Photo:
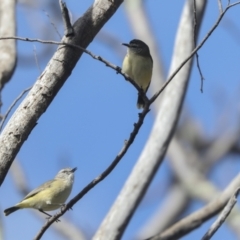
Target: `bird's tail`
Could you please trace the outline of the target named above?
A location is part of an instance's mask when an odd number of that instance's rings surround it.
[[[20,209],[20,207],[14,206],[9,208],[8,208],[4,210],[5,217],[6,216],[7,216],[12,213]]]
[[[139,95],[138,94],[137,107],[139,109],[146,107],[145,106],[145,102],[143,98]]]

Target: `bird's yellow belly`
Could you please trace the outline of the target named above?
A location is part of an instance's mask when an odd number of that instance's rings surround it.
[[[152,63],[150,59],[144,59],[143,57],[139,56],[137,57],[136,57],[132,67],[133,76],[134,80],[138,85],[140,87],[145,91],[146,91],[150,83],[152,75]]]
[[[150,58],[145,59],[147,58],[140,56],[136,56],[138,55],[131,56],[127,55],[124,60],[123,62],[122,71],[127,74],[130,78],[132,78],[137,85],[145,91],[146,91],[150,83],[152,75],[152,70],[153,64]]]

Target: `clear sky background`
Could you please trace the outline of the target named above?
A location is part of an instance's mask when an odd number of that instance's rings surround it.
[[[65,167],[78,167],[75,176],[75,184],[70,198],[74,196],[103,171],[110,164],[121,149],[133,128],[133,123],[137,121],[139,112],[136,107],[137,93],[135,89],[119,75],[109,68],[84,53],[71,75],[50,106],[40,119],[18,154],[18,160],[24,170],[30,189],[35,188],[45,181],[53,178],[59,170]],[[240,44],[239,5],[229,10],[221,23],[199,52],[201,69],[205,78],[204,85],[204,92],[200,93],[200,78],[195,62],[193,69],[187,95],[185,101],[184,106],[195,119],[206,136],[210,138],[218,136],[220,132],[239,124],[240,68]],[[154,119],[154,113],[149,113],[135,141],[125,156],[112,173],[85,196],[64,216],[86,232],[90,239],[95,232],[117,196],[140,154],[151,130]],[[44,69],[56,48],[52,46],[46,50],[46,45],[35,43],[17,42],[19,56],[16,70],[11,80],[4,88],[2,97],[3,105],[1,113],[5,113],[12,102],[23,90],[33,85],[37,78]],[[146,9],[161,52],[166,74],[169,68],[177,29],[184,1],[154,1],[146,0]],[[33,210],[25,210],[19,211],[7,217],[3,213],[4,209],[11,206],[20,201],[23,196],[16,190],[10,171],[0,189],[1,222],[3,222],[4,240],[27,239],[32,239],[44,223],[33,214]],[[39,1],[31,7],[21,4],[17,5],[17,16],[18,36],[50,40],[60,40],[47,15],[54,21],[62,36],[63,30],[50,6],[54,1]],[[129,26],[123,5],[117,12],[103,28],[101,32],[112,36],[119,41],[119,47],[114,49],[102,41],[100,37],[95,38],[87,49],[120,67],[126,50],[121,43],[130,41],[134,36]],[[123,240],[132,239],[152,214],[163,198],[168,184],[169,167],[166,160],[159,170],[151,186],[124,234]],[[239,171],[239,158],[234,157],[220,163],[218,169],[209,175],[220,188],[224,188]],[[207,9],[199,36],[199,41],[203,38],[216,21],[219,14],[217,1],[208,1]],[[66,2],[74,20],[81,16],[93,2],[88,0],[82,1],[67,0]],[[182,239],[200,239],[210,225],[211,220],[200,228]],[[213,239],[234,239],[233,235],[224,225]],[[44,235],[42,239],[62,239],[50,228]],[[191,212],[203,205],[199,202],[195,202],[188,211]],[[39,61],[39,67],[36,65],[34,51]]]

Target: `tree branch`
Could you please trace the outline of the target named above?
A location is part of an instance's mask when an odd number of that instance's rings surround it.
[[[219,216],[216,221],[212,224],[210,228],[207,232],[203,237],[202,240],[209,240],[221,226],[224,222],[228,216],[231,212],[231,211],[235,205],[237,201],[237,198],[239,194],[240,190],[240,188],[237,188],[237,189],[233,195],[229,200],[228,202]]]
[[[163,232],[155,236],[151,237],[145,240],[169,240],[176,239],[180,238],[188,233],[193,230],[200,226],[206,221],[215,215],[223,209],[229,199],[237,188],[239,187],[240,183],[240,174],[238,174],[232,181],[220,196],[218,196],[212,201],[208,204],[199,210],[195,212],[183,219],[178,222]]]
[[[8,109],[6,113],[3,117],[0,124],[0,133],[1,131],[3,126],[8,116],[13,108],[16,104],[23,96],[23,95],[31,89],[31,87],[30,87],[26,89],[22,91],[22,92],[14,101]]]
[[[75,225],[70,221],[65,218],[61,218],[61,225],[57,224],[53,225],[51,230],[55,231],[59,236],[63,237],[68,240],[86,240],[87,238],[79,226],[80,225]],[[30,191],[30,190],[28,186],[28,182],[25,175],[24,171],[17,158],[12,165],[10,172],[12,176],[14,184],[15,184],[16,188],[20,193],[23,197],[27,195]],[[38,211],[31,211],[32,213],[40,219],[45,221],[46,218],[45,215]]]
[[[100,56],[94,54],[90,51],[80,46],[73,44],[65,42],[61,42],[49,40],[34,39],[30,38],[26,38],[14,36],[11,36],[7,37],[0,37],[0,40],[14,39],[17,40],[29,42],[37,42],[45,44],[50,44],[62,46],[66,46],[78,49],[78,50],[82,51],[90,56],[94,59],[99,61],[103,63],[108,67],[112,68],[113,69],[118,73],[116,74],[120,74],[136,88],[139,93],[143,98],[146,101],[144,102],[149,102],[149,99],[145,96],[147,95],[143,92],[142,88],[139,87],[136,82],[132,80],[129,76],[121,71],[121,68],[111,63]]]
[[[34,85],[31,90],[10,119],[3,131],[0,137],[0,185],[2,184],[9,169],[16,155],[31,132],[36,125],[39,118],[46,110],[71,73],[82,54],[82,51],[76,51],[76,49],[64,46],[60,46],[57,50],[45,69]],[[63,38],[62,42],[73,44],[86,48],[106,22],[109,20],[121,4],[123,0],[106,1],[100,0],[95,0],[94,4],[88,9],[84,15],[75,22],[74,26],[75,35],[71,38]]]
[[[193,37],[191,42],[187,44],[188,48],[187,50],[182,51],[182,44],[186,45],[185,32],[188,37],[190,31],[191,33],[193,28],[191,20],[192,18],[192,6],[185,9],[185,16],[180,22],[182,32],[178,34],[176,42],[175,51],[176,58],[172,64],[171,69],[171,75],[168,80],[164,85],[150,100],[148,104],[150,105],[161,93],[165,89],[163,100],[150,136],[148,141],[142,153],[131,174],[125,184],[121,192],[105,218],[93,239],[98,240],[102,239],[107,240],[113,240],[120,239],[133,214],[157,170],[162,161],[171,138],[175,129],[182,105],[183,100],[185,95],[188,82],[188,78],[185,73],[191,65],[190,60],[193,56],[203,45],[215,29],[228,9],[237,4],[233,4],[228,6],[224,13],[220,16],[215,25],[199,45],[199,46],[192,51],[193,47]],[[190,6],[192,1],[187,1]],[[181,76],[185,74],[185,78]],[[168,88],[165,87],[169,84]]]
[[[191,62],[184,61],[185,65],[180,63],[190,55],[193,48],[193,43],[192,38],[189,39],[189,34],[192,30],[191,14],[191,8],[186,8],[183,14],[184,16],[181,20],[180,25],[180,29],[178,32],[174,49],[174,56],[170,72],[173,72],[180,64],[185,67],[178,68],[179,72],[165,90],[164,93],[157,117],[156,118],[149,138],[139,158],[126,182],[112,207],[99,228],[93,239],[96,240],[112,240],[121,239],[122,236],[132,216],[145,193],[164,157],[166,151],[175,129],[179,116],[186,91],[186,87],[189,79],[186,73],[190,67]],[[164,85],[159,92],[159,95],[166,86]],[[151,98],[150,103],[156,99]]]
[[[145,107],[142,113],[139,114],[139,118],[138,122],[134,124],[134,128],[130,135],[129,139],[124,142],[124,146],[115,158],[113,162],[110,164],[108,168],[92,181],[79,193],[64,206],[61,210],[61,211],[56,214],[49,219],[42,228],[39,232],[34,239],[35,240],[39,240],[47,229],[49,228],[52,223],[53,223],[68,210],[73,207],[73,205],[77,202],[90,190],[109,175],[123,157],[133,142],[140,129],[147,114],[150,110],[151,109]]]

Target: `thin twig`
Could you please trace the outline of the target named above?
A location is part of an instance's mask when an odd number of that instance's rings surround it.
[[[0,40],[4,40],[13,39],[22,41],[33,42],[37,42],[45,44],[50,44],[62,46],[67,46],[72,47],[78,49],[91,56],[92,58],[97,60],[103,63],[108,67],[112,68],[113,69],[118,73],[116,74],[120,74],[136,88],[141,96],[147,104],[149,101],[149,100],[146,95],[140,87],[126,74],[121,71],[121,68],[111,63],[104,59],[100,56],[94,54],[88,50],[80,46],[63,42],[59,42],[50,40],[44,40],[38,39],[26,38],[14,36],[10,37],[0,37]]]
[[[146,239],[144,240],[167,240],[178,239],[182,237],[193,230],[199,227],[205,222],[214,216],[222,210],[226,205],[229,199],[239,186],[240,182],[240,174],[238,174],[231,182],[222,193],[202,208],[187,216],[165,230],[161,233]]]
[[[11,105],[2,119],[0,126],[0,131],[1,131],[5,121],[11,111],[16,104],[22,97],[25,93],[29,91],[32,87],[30,87],[28,88],[23,91],[22,92],[14,101]]]
[[[39,240],[47,229],[49,228],[52,223],[53,223],[60,217],[76,203],[90,190],[100,182],[106,178],[117,165],[133,142],[137,134],[143,123],[143,121],[148,112],[150,111],[149,106],[145,107],[143,111],[143,112],[139,114],[139,118],[137,123],[134,124],[134,127],[132,132],[131,132],[128,140],[125,140],[123,147],[114,160],[105,171],[104,171],[97,177],[93,180],[79,193],[64,206],[58,213],[53,216],[48,220],[34,239],[35,240]]]
[[[217,21],[210,31],[208,32],[206,36],[199,45],[195,48],[187,59],[176,69],[163,86],[146,104],[144,110],[139,114],[139,118],[138,122],[134,126],[134,128],[130,135],[129,140],[125,141],[124,145],[122,149],[111,164],[105,171],[92,181],[78,194],[63,207],[60,212],[50,218],[44,225],[34,239],[39,240],[50,226],[54,222],[60,217],[86,194],[90,190],[97,184],[102,181],[106,177],[107,177],[116,166],[125,154],[130,146],[134,140],[139,130],[143,123],[145,117],[150,110],[150,106],[163,91],[166,87],[180,70],[194,55],[203,45],[213,32],[219,24],[222,18],[227,11],[227,10],[236,5],[240,3],[238,2],[227,6],[223,13],[219,17]],[[114,69],[121,74],[126,78],[127,76],[122,73],[120,68],[112,64],[105,60],[101,57],[93,54],[89,51],[85,49],[75,45],[63,43],[57,43],[57,45],[68,45],[72,47],[76,47],[80,49],[94,58],[106,64],[106,66],[110,67]],[[138,90],[141,90],[132,80],[127,78]],[[54,44],[51,40],[49,44]],[[34,40],[29,40],[32,41]]]
[[[61,35],[58,30],[55,24],[51,19],[47,11],[43,10],[43,11],[48,18],[51,24],[52,25],[56,32],[59,37],[59,39],[61,39]]]
[[[238,2],[228,6],[220,16],[216,23],[207,35],[199,45],[199,46],[194,49],[190,55],[175,71],[169,78],[167,82],[163,86],[149,101],[146,105],[143,111],[139,116],[138,122],[134,125],[134,129],[130,135],[129,140],[124,144],[123,148],[119,153],[115,159],[111,164],[104,172],[91,182],[76,196],[71,200],[69,202],[65,207],[61,209],[61,211],[47,221],[38,234],[35,239],[40,239],[41,237],[47,229],[55,220],[61,216],[79,200],[91,189],[97,184],[105,178],[115,167],[124,155],[134,140],[139,130],[143,123],[145,117],[149,111],[149,107],[161,93],[166,87],[178,72],[193,56],[203,45],[218,25],[224,15],[228,9],[240,3]],[[33,39],[16,37],[4,37],[0,39],[0,40],[9,39],[14,39],[33,42],[39,42],[48,44],[63,45],[76,48],[88,54],[92,57],[106,64],[106,66],[110,67],[114,69],[123,76],[130,82],[141,92],[137,84],[131,80],[128,76],[122,73],[120,68],[108,62],[99,56],[94,55],[89,51],[83,48],[76,45],[71,44],[52,41],[45,41],[37,39]]]
[[[155,101],[155,100],[163,91],[172,80],[175,76],[180,70],[194,55],[203,45],[213,32],[219,24],[221,21],[226,12],[232,7],[237,5],[240,4],[240,0],[239,2],[234,3],[230,5],[230,4],[226,7],[222,14],[221,14],[216,22],[212,28],[207,34],[200,44],[195,48],[186,60],[183,61],[180,65],[172,74],[164,84],[160,90],[156,93],[155,93],[151,99],[149,99],[149,103],[147,104],[150,104]]]
[[[235,205],[237,201],[237,198],[239,194],[240,190],[240,188],[238,188],[231,198],[230,198],[228,202],[219,216],[216,220],[211,226],[207,232],[203,237],[202,240],[209,240],[221,226],[224,222],[228,216]]]
[[[194,46],[198,45],[197,44],[197,32],[196,30],[198,26],[197,23],[197,13],[196,4],[196,0],[194,0],[193,3],[194,19]],[[196,54],[196,60],[197,66],[201,79],[201,84],[200,91],[203,92],[203,83],[204,79],[200,66],[199,59],[199,55],[197,51]]]
[[[221,0],[218,0],[218,4],[220,15],[223,11],[223,9]]]

